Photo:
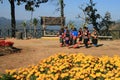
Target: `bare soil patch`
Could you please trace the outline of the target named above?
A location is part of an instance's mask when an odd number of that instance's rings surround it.
[[[29,65],[36,64],[42,59],[46,58],[52,55],[59,53],[65,53],[69,54],[73,53],[77,54],[78,53],[84,53],[86,55],[100,56],[105,55],[111,56],[116,55],[120,55],[120,40],[104,41],[99,41],[99,45],[100,45],[99,47],[95,47],[91,46],[91,47],[86,49],[83,44],[82,46],[81,44],[81,47],[76,49],[65,47],[60,47],[59,44],[59,40],[55,39],[36,39],[24,40],[8,39],[6,40],[12,41],[14,42],[14,46],[17,48],[22,49],[21,52],[10,54],[2,56],[0,56],[0,72],[3,73],[7,69],[12,69],[21,67],[25,67]]]

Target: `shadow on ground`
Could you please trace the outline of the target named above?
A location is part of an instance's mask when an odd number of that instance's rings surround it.
[[[16,53],[20,53],[22,49],[14,47],[6,47],[8,48],[4,47],[0,47],[0,56],[4,56],[4,55]]]

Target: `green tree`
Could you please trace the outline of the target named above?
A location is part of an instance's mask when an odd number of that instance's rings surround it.
[[[23,23],[22,21],[22,27],[23,25],[25,36],[25,40],[27,38],[27,34],[26,29],[27,24],[25,20]]]
[[[15,15],[15,4],[14,0],[8,0],[10,4],[11,12],[11,21],[12,33],[12,37],[15,37],[16,24]]]
[[[36,28],[38,23],[38,19],[34,18],[33,20],[34,30],[34,35],[36,38]]]
[[[74,23],[73,21],[69,21],[67,25],[69,29],[71,29],[75,28]]]
[[[3,0],[0,0],[1,3],[3,3]]]
[[[79,14],[77,18],[79,18],[83,20],[84,22],[82,25],[82,27],[87,27],[89,23],[89,16],[88,18],[84,8],[83,9],[83,4],[82,7],[79,7],[80,11],[81,9],[83,13],[83,15]]]
[[[15,13],[15,2],[17,2],[17,5],[21,5],[21,3],[25,3],[25,9],[31,11],[33,11],[35,7],[40,7],[38,6],[42,3],[45,3],[49,0],[8,0],[10,4],[11,12],[11,21],[12,33],[12,37],[15,37],[16,24]],[[1,2],[4,0],[0,0]]]
[[[88,5],[87,6],[84,10],[87,16],[86,19],[87,17],[87,21],[90,21],[88,23],[93,25],[93,26],[99,33],[99,28],[97,20],[100,19],[100,14],[97,14],[97,9],[95,7],[96,3],[93,3],[93,0],[90,0]]]
[[[104,18],[103,16],[101,23],[100,21],[101,30],[102,28],[101,35],[110,35],[109,29],[111,25],[115,23],[114,21],[111,21],[111,16],[110,12],[106,12]]]

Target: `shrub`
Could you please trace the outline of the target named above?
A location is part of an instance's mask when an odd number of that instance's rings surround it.
[[[106,56],[100,57],[86,56],[83,54],[68,54],[70,55],[64,54],[57,54],[59,55],[55,55],[48,58],[40,61],[37,65],[30,65],[26,68],[22,68],[11,70],[6,70],[6,75],[10,75],[17,80],[120,80],[120,57],[118,56],[110,57]]]
[[[0,46],[3,47],[9,47],[13,46],[14,43],[10,41],[1,40],[0,42]]]
[[[0,80],[14,80],[16,79],[11,76],[13,75],[6,74],[2,74],[0,78]]]

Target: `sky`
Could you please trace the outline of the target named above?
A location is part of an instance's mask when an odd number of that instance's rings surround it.
[[[116,20],[120,19],[120,0],[93,0],[96,4],[96,6],[95,6],[98,11],[97,13],[101,14],[104,18],[104,15],[107,11],[111,13],[112,19],[112,20]],[[83,14],[81,10],[80,11],[79,6],[85,7],[85,4],[88,3],[89,0],[64,0],[65,5],[66,4],[64,9],[64,13],[67,20],[74,20],[79,18],[76,18],[78,15],[79,14],[83,16]],[[35,11],[33,13],[33,17],[38,18],[40,18],[42,16],[54,16],[56,17],[60,15],[60,12],[58,11],[56,11],[57,6],[56,4],[58,0],[54,0],[54,2],[49,1],[49,2],[42,4],[41,3],[39,8],[35,8]],[[30,20],[31,18],[31,12],[25,10],[24,8],[24,4],[19,6],[16,5],[15,7],[16,15],[15,15],[17,20]],[[9,0],[3,0],[3,4],[0,4],[0,17],[4,17],[9,19],[11,18],[10,11],[10,5],[8,1]]]

